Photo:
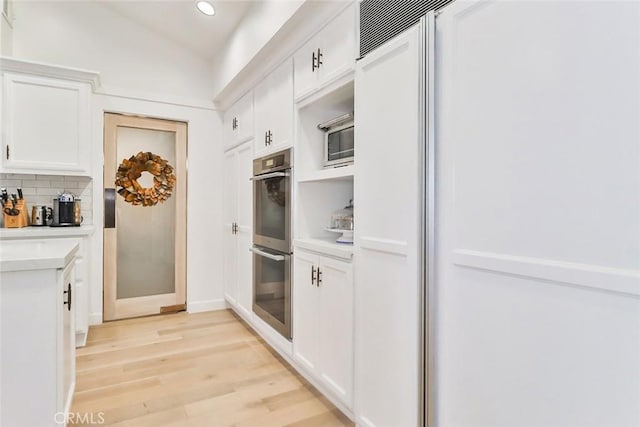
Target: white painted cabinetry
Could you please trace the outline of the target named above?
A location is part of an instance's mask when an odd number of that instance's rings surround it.
[[[421,151],[425,143],[421,118],[426,115],[420,105],[426,105],[422,66],[424,59],[425,33],[422,26],[415,26],[370,53],[358,62],[356,68],[355,102],[356,122],[355,131],[356,153],[354,189],[355,288],[356,353],[356,424],[372,427],[419,425],[420,343],[420,311],[421,261],[420,256],[421,202],[424,198],[421,186]]]
[[[6,70],[24,68],[28,71],[33,71],[35,67],[31,64],[23,65],[4,58],[0,64],[2,69],[1,109],[2,149],[0,167],[1,173],[37,173],[90,176],[91,172],[91,154],[90,133],[91,127],[90,106],[91,84],[86,81],[88,73],[82,73],[82,81],[42,76],[48,73],[54,75],[65,74],[65,71],[46,66],[37,68],[38,74],[23,73]]]
[[[43,242],[35,242],[27,247],[19,248],[25,242],[3,242],[3,250],[24,251],[24,258],[17,260],[18,264],[33,264],[26,267],[16,267],[4,256],[0,284],[0,383],[2,392],[0,396],[0,426],[50,426],[63,425],[64,413],[69,411],[75,386],[75,377],[74,276],[75,266],[72,249],[75,245],[70,243],[55,244],[56,248],[52,255],[37,261],[28,260],[29,252],[39,256],[47,250],[39,247]],[[68,261],[65,268],[52,265],[62,249],[68,252],[69,256],[60,255],[60,262]]]
[[[293,145],[293,78],[292,59],[287,59],[261,82],[254,88],[255,104],[255,127],[254,142],[255,146],[254,155],[258,157],[270,152],[274,152]]]
[[[253,138],[254,129],[253,128],[253,91],[249,91],[224,113],[224,146],[225,150],[236,146],[241,143]]]
[[[225,299],[237,312],[247,319],[251,318],[252,308],[252,257],[250,251],[252,240],[252,188],[250,179],[252,175],[252,141],[248,141],[237,147],[224,153],[224,172],[225,180],[223,188],[224,222],[223,228],[224,242],[224,256],[223,275]]]
[[[348,408],[352,408],[353,396],[353,269],[350,261],[341,260],[307,251],[296,249],[294,256],[293,322],[293,354],[294,360],[336,398]]]
[[[295,78],[295,88],[294,93],[296,102],[302,99],[330,83],[346,75],[351,74],[355,67],[356,49],[356,28],[355,5],[351,4],[296,52],[294,56]]]

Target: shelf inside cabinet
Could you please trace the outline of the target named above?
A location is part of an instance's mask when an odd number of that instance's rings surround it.
[[[305,238],[294,239],[294,247],[297,248],[308,250],[335,257],[350,260],[353,255],[353,245],[345,244],[335,243],[335,239]]]
[[[301,176],[296,180],[301,183],[306,182],[311,182],[329,180],[352,180],[354,175],[354,165],[352,164],[342,167],[330,168],[311,171],[301,174]]]

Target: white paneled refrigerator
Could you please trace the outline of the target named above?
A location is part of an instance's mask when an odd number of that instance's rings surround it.
[[[356,152],[354,188],[356,229],[354,250],[355,282],[355,406],[356,424],[364,426],[416,426],[424,423],[427,411],[429,350],[428,316],[430,272],[433,230],[433,157],[434,13],[430,12],[417,24],[369,53],[357,62],[355,84],[355,128]]]

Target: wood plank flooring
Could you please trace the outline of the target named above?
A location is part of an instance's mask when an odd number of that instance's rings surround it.
[[[104,425],[124,427],[144,427],[289,426],[294,427],[353,426],[352,422],[300,376],[229,310],[193,314],[181,313],[112,322],[90,328],[87,346],[76,351],[77,384],[71,412],[80,414],[79,423],[69,425],[91,425],[85,414],[93,414],[93,421],[104,419]]]

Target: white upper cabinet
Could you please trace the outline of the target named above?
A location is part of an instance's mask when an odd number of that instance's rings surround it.
[[[246,94],[231,107],[226,112],[224,116],[224,148],[225,150],[233,147],[252,138],[254,133],[253,125],[254,123],[253,96],[253,90]]]
[[[286,148],[293,145],[293,72],[291,59],[287,59],[261,82],[255,88],[255,118],[254,155],[259,156]]]
[[[302,99],[330,83],[352,72],[355,68],[356,46],[356,28],[355,5],[351,4],[348,8],[343,11],[294,54],[295,74],[295,98],[296,102]]]
[[[89,83],[10,72],[4,72],[2,94],[2,159],[0,173],[39,173],[89,176],[91,172],[90,109],[90,100],[91,88]]]

